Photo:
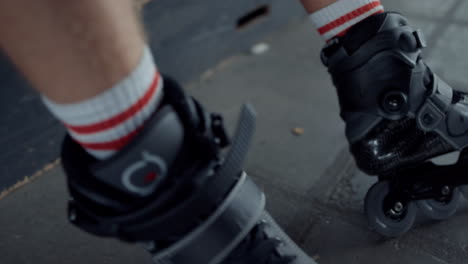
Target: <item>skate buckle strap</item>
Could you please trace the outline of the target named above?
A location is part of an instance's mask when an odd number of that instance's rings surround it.
[[[443,138],[455,149],[461,150],[468,145],[466,137],[468,125],[464,122],[466,119],[466,112],[459,108],[460,106],[452,102],[453,96],[453,91],[451,87],[437,76],[434,74],[434,86],[432,94],[425,101],[416,115],[417,124],[420,129],[426,132],[434,132],[438,134]]]
[[[212,215],[201,224],[197,228],[169,247],[161,250],[156,249],[153,258],[154,262],[160,264],[178,264],[195,263],[218,264],[231,253],[237,245],[245,238],[250,231],[260,220],[265,204],[265,196],[247,176],[244,172],[239,181],[228,196]]]
[[[174,264],[197,263],[217,264],[233,250],[260,219],[265,205],[265,198],[263,194],[241,169],[245,157],[254,132],[255,122],[255,115],[251,106],[244,106],[241,115],[236,133],[233,140],[232,146],[224,162],[217,171],[215,178],[216,183],[212,183],[210,189],[225,188],[226,182],[233,178],[239,178],[219,207],[202,223],[179,241],[164,249],[155,249],[154,262],[162,264]]]
[[[432,91],[431,95],[427,98],[417,113],[416,117],[417,123],[420,129],[426,132],[434,131],[439,125],[446,117],[447,110],[449,109],[452,100],[453,94],[452,88],[446,83],[435,75],[434,76],[434,82]]]

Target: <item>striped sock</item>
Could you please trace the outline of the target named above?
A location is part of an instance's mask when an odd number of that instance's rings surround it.
[[[325,41],[328,41],[337,36],[342,36],[354,25],[367,18],[372,15],[384,12],[384,9],[380,1],[376,0],[338,0],[338,1],[322,9],[310,14],[310,18],[318,31]]]
[[[58,104],[43,96],[43,101],[48,108],[57,118],[63,122],[71,137],[92,155],[99,159],[106,159],[130,142],[145,122],[157,108],[162,98],[163,80],[156,68],[150,49],[146,48],[143,56],[138,66],[130,75],[110,89],[92,98],[74,104]]]

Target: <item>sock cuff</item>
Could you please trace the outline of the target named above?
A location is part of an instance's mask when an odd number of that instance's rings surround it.
[[[122,80],[111,88],[93,97],[76,103],[64,104],[57,103],[42,95],[43,102],[59,120],[64,121],[66,124],[74,126],[85,125],[103,120],[107,116],[112,116],[122,112],[127,108],[129,103],[133,103],[142,97],[153,80],[157,70],[150,49],[145,47],[142,58],[135,70]],[[125,101],[125,103],[118,103],[121,101]],[[103,116],[96,113],[101,112]]]
[[[59,104],[43,96],[43,101],[47,108],[64,124],[72,138],[86,149],[89,153],[98,158],[103,159],[108,157],[126,145],[137,133],[144,123],[156,110],[162,98],[163,81],[154,62],[150,49],[146,47],[139,63],[133,72],[111,88],[96,96],[80,102],[69,104]]]
[[[383,6],[380,1],[376,0],[338,0],[338,1],[322,9],[310,14],[310,19],[319,33],[325,41],[328,41],[334,37],[341,34],[354,25],[374,14],[383,12],[384,10]]]

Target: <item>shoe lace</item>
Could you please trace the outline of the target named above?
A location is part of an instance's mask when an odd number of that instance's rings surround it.
[[[292,255],[282,255],[278,253],[276,249],[282,242],[281,240],[268,237],[264,231],[266,223],[258,223],[243,241],[230,255],[226,260],[226,264],[264,264],[290,264],[296,257]]]

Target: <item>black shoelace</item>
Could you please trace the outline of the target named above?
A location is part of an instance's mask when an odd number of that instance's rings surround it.
[[[256,226],[253,229],[241,243],[229,256],[222,264],[289,264],[297,257],[288,255],[287,256],[283,256],[278,253],[276,249],[282,242],[278,239],[270,238],[266,235],[264,230],[266,223],[261,223]]]

